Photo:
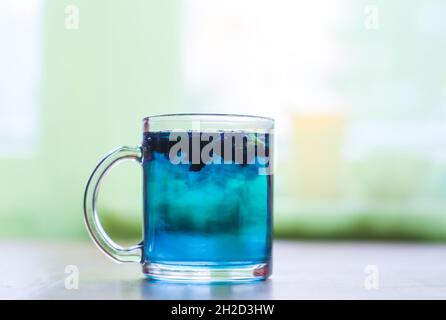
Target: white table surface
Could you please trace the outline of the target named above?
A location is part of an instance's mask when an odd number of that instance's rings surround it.
[[[331,242],[307,242],[275,241],[273,277],[267,281],[249,284],[229,285],[208,285],[178,284],[146,281],[142,276],[139,264],[117,264],[106,257],[90,242],[47,242],[31,241],[0,241],[0,298],[7,299],[21,298],[26,299],[442,299],[446,298],[446,244]],[[69,266],[75,266],[79,272],[79,288],[66,289],[66,278],[72,274]]]

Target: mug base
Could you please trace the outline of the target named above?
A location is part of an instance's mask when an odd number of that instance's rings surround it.
[[[143,271],[144,275],[147,279],[164,281],[177,282],[212,283],[228,283],[247,282],[263,280],[267,279],[271,273],[271,262],[253,264],[231,265],[201,265],[169,264],[154,262],[147,262],[143,264]]]

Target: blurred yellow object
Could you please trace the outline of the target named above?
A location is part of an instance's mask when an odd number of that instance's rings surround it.
[[[312,200],[332,198],[337,197],[340,192],[340,182],[342,167],[341,151],[344,137],[345,119],[342,114],[298,114],[293,117],[293,132],[292,143],[295,148],[295,154],[294,158],[297,177],[295,183],[296,191],[299,199],[306,200]]]

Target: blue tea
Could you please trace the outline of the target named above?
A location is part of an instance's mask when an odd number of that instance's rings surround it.
[[[179,266],[197,266],[221,268],[259,264],[269,266],[271,257],[272,193],[273,176],[269,170],[270,135],[251,132],[183,132],[164,131],[160,132],[145,132],[143,140],[144,195],[144,231],[145,235],[143,259],[146,263]],[[268,276],[271,270],[260,268],[259,275]]]

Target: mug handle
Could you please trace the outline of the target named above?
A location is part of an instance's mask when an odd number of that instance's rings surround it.
[[[93,240],[104,253],[117,262],[141,262],[142,256],[142,242],[131,247],[125,248],[117,244],[107,235],[100,222],[97,210],[97,204],[98,194],[101,186],[102,180],[110,171],[113,167],[122,162],[128,160],[135,161],[141,164],[142,160],[142,151],[141,147],[136,147],[122,146],[112,151],[99,162],[89,178],[86,187],[84,197],[84,216],[86,225],[90,235]]]

